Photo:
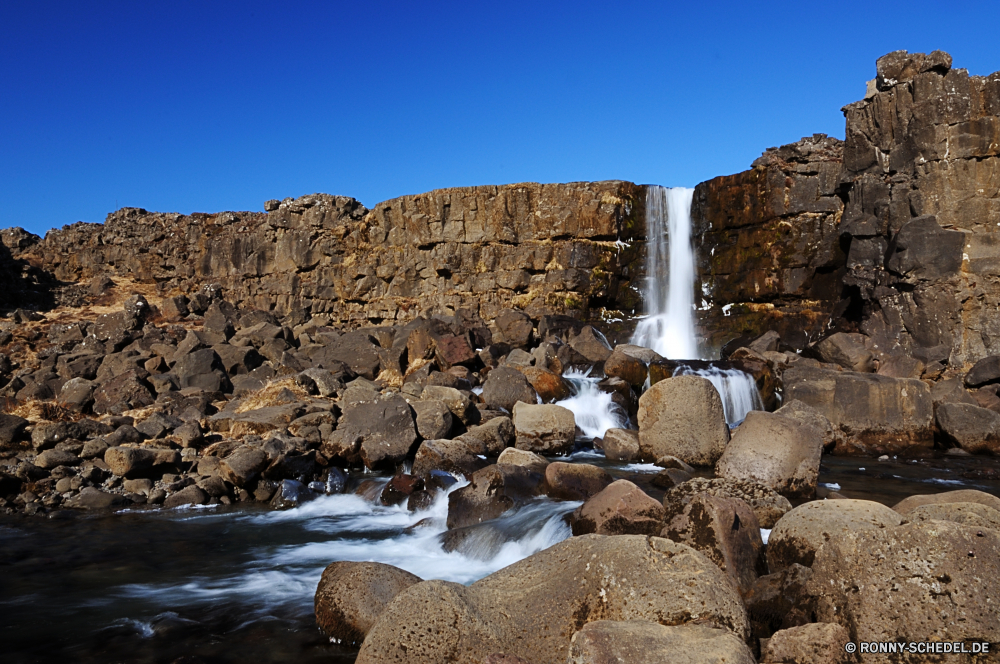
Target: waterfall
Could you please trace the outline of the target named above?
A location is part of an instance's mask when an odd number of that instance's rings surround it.
[[[585,372],[569,370],[563,376],[570,385],[574,395],[555,404],[567,408],[573,412],[576,424],[585,438],[591,439],[603,436],[609,428],[629,428],[629,418],[621,406],[614,402],[611,394],[600,389],[598,385],[600,378],[589,376],[589,370]]]
[[[646,287],[643,293],[648,316],[638,323],[631,343],[650,348],[668,359],[697,359],[698,347],[694,332],[694,294],[695,264],[691,238],[691,207],[694,189],[685,188],[669,188],[651,185],[647,187],[646,204],[647,234]],[[665,290],[661,278],[665,265],[669,271]]]
[[[720,394],[726,421],[732,428],[743,421],[748,413],[753,410],[764,410],[764,406],[753,376],[743,371],[736,369],[722,369],[715,367],[695,369],[681,364],[674,372],[673,376],[686,375],[694,375],[703,377],[709,380]]]

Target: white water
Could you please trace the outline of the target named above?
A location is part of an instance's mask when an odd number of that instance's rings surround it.
[[[602,379],[589,376],[589,370],[585,372],[571,370],[562,375],[570,385],[574,395],[555,404],[573,411],[576,425],[587,439],[602,438],[609,428],[628,428],[629,418],[622,408],[612,400],[612,395],[600,389],[597,384]]]
[[[750,411],[765,409],[753,376],[745,372],[735,369],[721,369],[713,367],[706,369],[695,369],[682,365],[675,370],[674,375],[695,375],[703,377],[710,381],[720,395],[727,423],[732,427],[742,422]]]
[[[699,355],[694,330],[694,254],[691,242],[691,206],[694,190],[686,188],[668,188],[650,185],[647,190],[646,202],[647,234],[646,286],[644,296],[647,317],[639,321],[631,343],[650,348],[668,359],[697,359]],[[666,265],[669,269],[665,290],[661,277]]]

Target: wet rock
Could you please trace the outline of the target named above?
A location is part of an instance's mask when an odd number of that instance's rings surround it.
[[[280,482],[270,502],[271,506],[277,509],[288,509],[297,507],[316,498],[316,494],[299,481],[291,479],[285,479]]]
[[[819,430],[795,420],[777,414],[760,411],[752,411],[735,431],[730,442],[716,465],[716,474],[723,478],[758,482],[791,499],[808,499],[815,495],[824,440]]]
[[[188,505],[201,505],[208,501],[208,497],[202,489],[195,485],[191,485],[167,496],[163,503],[165,508],[173,508]]]
[[[521,366],[517,369],[525,376],[532,387],[545,404],[568,398],[572,393],[568,382],[559,375],[546,369],[532,366]]]
[[[633,664],[658,664],[662,662],[681,664],[754,664],[753,654],[744,642],[729,630],[701,624],[690,624],[667,626],[648,621],[638,620],[622,621],[598,620],[586,624],[572,636],[567,664],[611,664],[621,662]]]
[[[812,623],[778,631],[769,640],[766,646],[762,648],[761,664],[846,664],[855,661],[845,648],[846,644],[851,641],[851,634],[841,625],[829,623]]]
[[[719,394],[709,380],[695,376],[680,376],[659,381],[644,393],[640,399],[638,415],[640,455],[645,461],[652,461],[666,455],[675,456],[694,466],[712,466],[722,454],[730,436]]]
[[[894,511],[905,516],[919,506],[933,504],[962,503],[967,502],[981,504],[1000,511],[1000,497],[977,490],[965,489],[934,494],[928,494],[912,495],[901,501],[893,507]]]
[[[988,641],[994,643],[1000,638],[1000,613],[995,610],[994,603],[1000,592],[1000,532],[974,528],[946,521],[933,520],[877,529],[854,530],[832,539],[817,551],[806,591],[813,599],[816,621],[842,624],[857,642],[884,641]],[[864,661],[890,662],[894,657],[868,655]],[[926,661],[926,655],[914,655],[909,661]]]
[[[537,404],[537,394],[523,374],[513,367],[501,366],[489,372],[481,396],[483,402],[494,408],[512,412],[516,403],[520,402],[531,404]]]
[[[846,533],[891,528],[899,525],[903,520],[900,514],[879,503],[865,500],[842,499],[815,501],[803,504],[784,515],[773,528],[768,540],[767,559],[771,572],[777,572],[795,563],[810,567],[819,548],[826,542]]]
[[[445,438],[452,428],[453,424],[452,414],[445,402],[434,400],[411,401],[410,405],[416,414],[415,420],[417,431],[422,438],[429,440]]]
[[[730,630],[740,638],[748,637],[748,624],[740,596],[716,566],[689,547],[655,537],[586,535],[571,538],[467,586],[443,581],[428,581],[409,587],[390,604],[369,631],[357,659],[358,664],[401,660],[416,664],[449,661],[481,661],[494,652],[512,654],[532,662],[565,662],[572,634],[593,620],[641,620],[676,626],[694,619],[709,620]],[[617,583],[608,583],[611,574]]]
[[[787,499],[766,486],[750,481],[737,481],[718,478],[713,479],[695,478],[673,488],[664,495],[663,502],[668,520],[681,513],[695,494],[704,493],[715,496],[740,499],[747,503],[754,512],[762,528],[768,529],[773,528],[780,518],[792,509],[791,503]]]
[[[404,398],[397,394],[365,402],[359,402],[346,405],[337,429],[323,448],[325,455],[341,457],[351,463],[360,461],[372,469],[397,464],[407,456],[418,439],[413,413]]]
[[[639,458],[640,451],[638,431],[614,428],[607,430],[603,438],[602,445],[606,458],[612,461],[630,462]]]
[[[545,469],[550,463],[546,458],[538,454],[531,452],[514,448],[506,448],[499,456],[497,460],[498,465],[504,464],[523,467],[534,472],[544,475]]]
[[[381,492],[379,500],[382,504],[387,506],[396,505],[407,501],[413,493],[424,490],[424,482],[421,477],[404,473],[398,473],[390,479]]]
[[[766,638],[778,630],[805,624],[809,622],[809,602],[804,593],[806,584],[812,574],[812,569],[793,562],[793,564],[779,572],[758,577],[744,597],[754,636],[758,638]]]
[[[574,415],[570,410],[553,404],[535,405],[520,402],[514,405],[513,422],[516,433],[516,448],[524,450],[552,454],[564,454],[571,451],[575,443],[576,427]]]
[[[874,356],[867,348],[865,344],[866,337],[864,335],[839,332],[833,334],[814,345],[811,350],[822,362],[838,365],[850,371],[865,373],[874,371]]]
[[[974,388],[993,383],[1000,382],[1000,355],[992,355],[977,361],[966,375],[964,381],[966,386]]]
[[[767,568],[763,555],[764,546],[761,536],[759,523],[751,508],[742,500],[731,498],[723,498],[706,494],[695,494],[688,502],[681,513],[674,515],[664,527],[660,536],[689,545],[699,551],[720,567],[732,580],[742,594],[746,593],[760,575],[766,574]]]
[[[550,497],[562,500],[586,500],[596,495],[607,487],[613,482],[613,478],[604,470],[589,464],[554,462],[547,465],[545,469],[545,479],[547,486],[547,492]]]
[[[646,494],[633,483],[627,480],[622,479],[613,482],[590,498],[573,513],[571,524],[573,535],[580,535],[592,533],[603,535],[616,535],[633,534],[658,535],[663,526],[665,511],[660,503]]]
[[[449,529],[459,528],[476,524],[499,517],[503,513],[528,501],[542,493],[543,476],[522,467],[509,465],[492,465],[475,472],[470,479],[470,484],[449,494],[449,505],[447,523]]]
[[[71,508],[97,511],[102,510],[110,509],[124,505],[127,501],[126,497],[105,492],[93,487],[85,487],[80,490],[80,493],[72,497],[63,503],[64,506]]]
[[[978,503],[953,502],[922,505],[913,509],[906,514],[906,519],[911,522],[934,520],[950,521],[976,528],[989,528],[1000,531],[1000,510]]]
[[[374,562],[334,562],[325,569],[315,594],[314,603],[317,624],[322,632],[334,642],[349,646],[361,643],[380,615],[394,598],[409,587],[420,582],[421,578],[393,566]]]
[[[443,439],[435,440],[426,440],[421,443],[416,453],[412,468],[413,474],[421,476],[428,474],[433,470],[439,470],[460,475],[470,476],[477,471],[489,465],[485,455],[477,448],[460,437],[452,440]]]
[[[269,461],[266,453],[261,449],[244,445],[225,458],[220,462],[218,471],[220,476],[229,483],[241,488],[248,484],[258,477],[261,472],[268,466]]]
[[[1000,453],[1000,413],[974,405],[963,403],[941,403],[936,410],[936,417],[939,428],[948,441],[971,453]]]

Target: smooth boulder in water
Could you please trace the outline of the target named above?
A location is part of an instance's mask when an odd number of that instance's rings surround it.
[[[421,581],[419,577],[391,565],[373,562],[353,562],[344,561],[331,563],[324,571],[315,593],[314,604],[317,624],[322,632],[335,642],[347,645],[359,644],[387,606],[400,592]]]
[[[713,466],[722,454],[730,438],[730,434],[719,393],[708,379],[696,376],[686,375],[660,380],[640,397],[638,415],[640,456],[649,463],[665,455],[674,456],[693,466]]]

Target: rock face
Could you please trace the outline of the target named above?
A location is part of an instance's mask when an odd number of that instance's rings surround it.
[[[650,462],[667,455],[674,456],[693,466],[712,466],[722,454],[729,439],[729,432],[719,394],[709,380],[697,376],[679,376],[658,381],[640,397],[638,416],[640,457]]]
[[[781,415],[759,411],[751,411],[734,433],[732,439],[716,465],[716,473],[719,477],[740,480],[751,480],[762,484],[791,499],[809,499],[815,494],[823,445],[822,434],[817,429]]]
[[[796,365],[784,370],[785,399],[801,401],[815,409],[845,434],[846,439],[835,448],[835,453],[890,454],[913,447],[930,447],[933,443],[933,404],[929,388],[922,381],[910,379],[898,379],[873,374],[831,370]]]
[[[807,591],[813,599],[818,621],[841,624],[856,641],[951,641],[974,640],[995,643],[1000,639],[1000,613],[996,609],[996,599],[1000,594],[1000,533],[989,529],[978,529],[946,521],[927,521],[893,527],[847,533],[826,543],[817,553]],[[910,662],[927,661],[927,654],[881,655],[865,655],[865,662]]]
[[[692,624],[676,626],[666,626],[644,621],[619,621],[601,620],[585,624],[572,638],[566,664],[611,664],[619,662],[634,664],[658,664],[664,662],[680,664],[755,664],[753,654],[742,640],[727,630]]]
[[[369,562],[334,562],[325,569],[315,594],[314,602],[317,624],[327,637],[348,646],[361,643],[369,630],[392,599],[407,588],[421,581],[419,577],[391,565]]]
[[[493,652],[517,656],[535,664],[565,663],[573,634],[589,622],[600,620],[642,620],[669,626],[705,619],[731,630],[741,640],[748,636],[747,617],[738,593],[714,564],[688,546],[655,537],[586,535],[573,537],[467,586],[441,581],[429,581],[414,585],[396,597],[368,633],[357,659],[359,664],[401,662],[416,664],[447,661],[482,662]]]

